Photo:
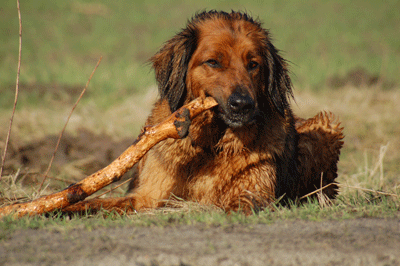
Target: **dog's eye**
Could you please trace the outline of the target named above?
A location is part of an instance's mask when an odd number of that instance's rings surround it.
[[[214,59],[210,59],[205,62],[208,66],[215,68],[221,67],[220,66],[220,65],[218,61]]]
[[[256,70],[254,69],[258,68],[259,64],[258,63],[254,61],[250,61],[248,65],[248,70],[252,71],[250,70]]]

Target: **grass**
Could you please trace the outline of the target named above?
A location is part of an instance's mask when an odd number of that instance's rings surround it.
[[[254,16],[259,16],[266,28],[270,28],[277,47],[283,51],[283,56],[291,62],[296,101],[293,106],[295,113],[304,117],[310,117],[320,110],[330,110],[339,116],[345,129],[346,138],[339,165],[339,182],[343,184],[339,198],[330,207],[322,208],[315,202],[289,208],[277,207],[274,212],[268,211],[249,217],[238,214],[227,215],[217,210],[186,204],[184,208],[163,210],[138,215],[122,216],[103,213],[96,216],[87,216],[72,219],[54,214],[51,219],[42,216],[15,220],[9,217],[0,221],[0,240],[16,229],[33,228],[67,228],[82,227],[91,230],[99,226],[166,226],[180,224],[206,223],[211,225],[269,223],[286,219],[305,219],[309,220],[344,219],[363,217],[399,217],[399,175],[400,155],[398,151],[400,140],[398,129],[399,121],[400,80],[397,64],[400,60],[400,39],[394,38],[400,30],[399,2],[394,0],[382,2],[376,1],[285,1],[271,2],[247,1],[245,6],[242,1],[228,1],[201,3],[197,1],[119,1],[111,3],[107,1],[49,1],[40,0],[33,2],[21,2],[23,31],[22,42],[22,59],[20,96],[15,117],[12,137],[20,146],[51,134],[59,133],[71,108],[101,55],[103,59],[92,80],[87,93],[75,111],[66,130],[74,134],[83,127],[98,133],[106,133],[116,139],[127,137],[134,139],[143,123],[156,96],[154,78],[147,61],[167,39],[177,32],[196,11],[204,9],[245,10]],[[18,49],[18,21],[15,2],[7,0],[0,9],[0,125],[8,125],[14,94]],[[1,204],[8,204],[16,198],[28,199],[37,196],[36,182],[29,182],[16,171],[1,178],[0,185]],[[356,67],[362,67],[372,76],[377,75],[382,82],[369,87],[357,87],[346,84],[337,89],[330,88],[326,81],[333,76],[343,77]],[[51,179],[43,193],[48,194],[68,184]],[[387,196],[353,188],[358,187],[395,194],[397,196]],[[0,146],[2,151],[5,129],[3,126],[0,130]],[[69,163],[62,172],[68,177],[72,170]],[[124,186],[113,195],[124,194]]]
[[[271,2],[247,1],[245,5],[239,1],[212,2],[185,1],[161,2],[153,0],[144,1],[120,1],[112,3],[108,1],[52,1],[41,0],[33,2],[26,2],[21,4],[23,27],[23,54],[21,74],[21,84],[41,86],[83,86],[87,78],[100,56],[105,57],[90,88],[95,92],[90,98],[103,107],[109,107],[129,94],[144,91],[154,83],[153,75],[149,70],[147,61],[165,41],[178,31],[195,12],[206,9],[244,10],[260,18],[271,31],[277,47],[282,50],[285,58],[292,62],[293,79],[297,89],[310,87],[316,90],[322,89],[326,78],[335,75],[343,75],[353,68],[362,66],[375,75],[384,74],[385,78],[398,84],[400,83],[396,64],[400,59],[398,38],[394,38],[400,30],[400,18],[396,15],[400,5],[396,0],[382,2],[357,0],[353,1],[285,1]],[[2,95],[0,106],[9,110],[12,95],[18,51],[18,23],[15,0],[7,0],[0,10],[0,22],[1,28],[0,49],[0,91]],[[43,96],[32,93],[25,97],[21,95],[21,101],[25,104],[41,105]]]
[[[330,220],[338,220],[362,218],[384,218],[389,219],[393,218],[400,219],[399,211],[400,205],[398,198],[394,199],[389,197],[378,197],[373,194],[368,194],[357,192],[343,196],[339,196],[334,205],[327,207],[321,207],[318,201],[311,201],[299,206],[293,204],[290,208],[277,206],[276,205],[274,211],[268,210],[250,216],[246,216],[241,213],[232,213],[228,215],[220,210],[210,207],[201,206],[197,204],[188,202],[180,204],[180,209],[167,208],[131,215],[121,215],[113,213],[104,212],[94,215],[85,215],[78,217],[74,217],[64,216],[57,212],[47,215],[15,219],[9,216],[4,218],[0,221],[0,241],[8,238],[11,234],[17,230],[26,229],[43,229],[55,231],[66,231],[78,228],[91,231],[103,227],[128,227],[132,226],[157,227],[167,227],[181,225],[187,225],[191,226],[199,224],[213,226],[228,226],[241,224],[250,226],[254,224],[270,224],[286,220],[296,221],[297,220],[317,221]]]

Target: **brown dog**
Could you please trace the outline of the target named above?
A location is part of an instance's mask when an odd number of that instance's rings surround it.
[[[330,114],[320,114],[308,121],[294,117],[288,101],[292,96],[291,82],[288,75],[287,64],[270,41],[268,32],[246,14],[237,12],[230,13],[211,11],[197,14],[180,33],[167,42],[152,59],[159,88],[160,97],[147,121],[148,126],[160,123],[181,106],[198,97],[210,96],[216,99],[218,106],[203,113],[191,121],[188,136],[182,140],[168,139],[158,144],[139,161],[137,177],[131,182],[128,197],[90,204],[92,209],[102,206],[108,209],[122,208],[139,210],[145,208],[161,207],[171,195],[208,205],[215,205],[227,211],[243,210],[249,212],[265,208],[277,198],[294,200],[325,185],[332,183],[337,176],[337,164],[342,143],[342,130]],[[322,191],[331,199],[336,195],[337,186],[333,184]]]

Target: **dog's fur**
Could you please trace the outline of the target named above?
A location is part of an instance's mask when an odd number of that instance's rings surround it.
[[[242,209],[247,211],[264,208],[274,200],[283,196],[288,199],[295,199],[321,186],[321,173],[323,185],[333,182],[336,177],[336,170],[342,135],[337,125],[331,125],[332,116],[320,115],[308,121],[294,118],[288,101],[292,94],[291,83],[285,61],[271,43],[269,33],[257,22],[244,13],[234,12],[230,13],[211,11],[198,14],[189,22],[186,28],[166,43],[152,59],[161,96],[147,121],[150,126],[161,122],[179,107],[197,97],[212,96],[220,103],[217,108],[207,111],[192,121],[188,137],[180,140],[167,140],[155,146],[139,163],[137,177],[130,185],[130,196],[135,197],[134,209],[159,207],[164,204],[162,200],[168,199],[172,194],[180,198],[205,204],[213,204],[228,211]],[[324,191],[332,198],[336,193],[337,187],[333,186]],[[295,122],[301,133],[296,131]]]
[[[163,206],[172,195],[186,200],[208,205],[215,205],[227,211],[243,210],[248,213],[265,208],[277,199],[294,200],[325,185],[333,183],[322,191],[332,199],[338,190],[333,180],[337,177],[337,164],[342,143],[342,130],[331,114],[322,113],[309,120],[300,119],[293,115],[289,102],[292,95],[291,81],[288,74],[287,64],[272,43],[268,32],[261,27],[260,23],[244,13],[211,11],[197,14],[183,30],[166,43],[152,59],[159,88],[160,97],[146,123],[152,125],[159,123],[184,104],[198,97],[214,97],[219,104],[216,108],[206,111],[191,121],[188,137],[179,140],[169,139],[157,144],[139,161],[137,175],[131,183],[128,196],[114,201],[110,204],[103,202],[102,207],[132,207],[136,210]]]

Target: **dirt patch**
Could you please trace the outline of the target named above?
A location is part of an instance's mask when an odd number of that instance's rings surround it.
[[[336,75],[332,77],[328,78],[326,82],[328,87],[335,88],[342,88],[348,86],[359,88],[377,86],[388,89],[395,87],[394,83],[387,80],[384,77],[368,72],[365,68],[359,67],[351,70],[346,74],[344,76]]]
[[[0,242],[0,260],[3,265],[70,265],[262,265],[400,265],[400,256],[398,249],[400,242],[400,220],[358,219],[356,220],[313,222],[307,221],[282,221],[269,225],[236,225],[214,227],[202,224],[191,226],[150,227],[99,228],[91,231],[82,229],[77,229],[66,232],[62,230],[22,230],[15,232]]]
[[[85,129],[80,129],[75,136],[69,133],[65,133],[62,138],[52,165],[50,176],[57,177],[66,177],[66,180],[75,181],[93,173],[106,166],[113,160],[119,156],[123,151],[133,143],[134,139],[123,139],[118,141],[114,141],[111,136],[104,134],[97,134]],[[21,177],[24,176],[24,182],[38,182],[38,178],[46,171],[58,139],[58,135],[50,135],[41,139],[35,140],[23,145],[19,144],[18,140],[15,140],[10,143],[7,155],[4,174],[14,174],[19,168]]]
[[[46,96],[47,100],[51,100],[53,101],[67,103],[67,104],[74,103],[81,93],[86,84],[67,85],[65,84],[56,84],[58,83],[50,84],[24,83],[23,84],[19,84],[19,91],[24,92],[24,94],[19,96],[22,97],[29,95],[36,95],[40,97]],[[15,91],[15,85],[12,85],[4,88],[4,91]],[[91,91],[86,91],[84,95],[91,95]],[[3,88],[0,88],[0,92],[2,92]]]

